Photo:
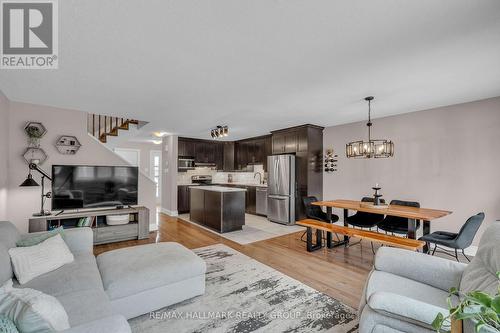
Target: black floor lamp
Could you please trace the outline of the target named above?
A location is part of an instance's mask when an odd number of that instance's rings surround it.
[[[34,213],[33,216],[44,216],[51,215],[50,211],[45,211],[44,208],[45,199],[51,197],[51,192],[43,193],[45,192],[44,185],[45,177],[50,181],[52,181],[51,177],[35,163],[29,163],[29,173],[26,180],[19,186],[23,187],[27,187],[40,186],[37,182],[33,179],[31,171],[34,170],[40,173],[42,177],[41,176],[41,208],[39,213]]]

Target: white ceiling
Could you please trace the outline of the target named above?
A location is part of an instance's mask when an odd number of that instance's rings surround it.
[[[232,140],[266,133],[270,130],[306,123],[328,126],[366,119],[367,110],[363,97],[370,94],[376,97],[373,106],[374,118],[378,117],[481,99],[500,95],[500,0],[324,0],[166,0],[134,1],[59,0],[60,61],[58,70],[4,70],[0,72],[0,88],[10,99],[14,100],[98,113],[130,117],[151,122],[143,132],[164,131],[187,136],[208,138],[210,128],[218,124],[228,124]]]

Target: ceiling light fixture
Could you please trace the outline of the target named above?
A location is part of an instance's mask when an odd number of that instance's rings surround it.
[[[369,96],[364,99],[368,102],[368,123],[366,124],[368,128],[368,141],[357,141],[349,142],[346,146],[346,154],[347,158],[386,158],[394,156],[394,143],[390,140],[371,140],[371,126],[373,125],[371,121],[371,102],[374,98],[373,96]]]
[[[212,129],[210,133],[212,138],[215,139],[228,136],[228,126],[224,126],[218,125],[216,128]]]

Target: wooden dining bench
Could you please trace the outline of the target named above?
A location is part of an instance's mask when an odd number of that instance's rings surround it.
[[[321,231],[326,231],[350,237],[355,237],[368,240],[390,246],[402,248],[415,251],[421,249],[425,246],[425,242],[418,240],[388,235],[376,232],[342,226],[319,221],[311,219],[304,219],[295,223],[298,225],[307,227],[307,250],[310,252],[314,251],[322,247]],[[314,229],[317,231],[316,236],[316,244],[313,244],[312,230]]]

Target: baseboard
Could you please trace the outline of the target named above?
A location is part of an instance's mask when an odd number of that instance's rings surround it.
[[[178,216],[178,212],[177,210],[171,211],[173,210],[169,210],[165,208],[161,207],[160,211],[162,211],[160,212],[168,215],[171,216]]]

